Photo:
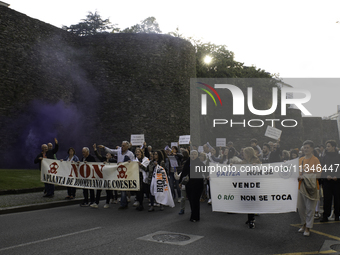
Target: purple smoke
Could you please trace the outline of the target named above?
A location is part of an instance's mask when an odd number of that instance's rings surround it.
[[[75,147],[78,156],[81,156],[81,148],[86,141],[85,136],[82,132],[83,121],[83,116],[82,112],[78,110],[76,106],[71,104],[66,105],[62,100],[55,104],[49,104],[38,101],[33,101],[27,110],[25,114],[21,115],[13,124],[12,128],[19,128],[23,130],[17,139],[15,149],[15,151],[8,152],[5,158],[7,159],[4,167],[9,168],[37,168],[38,166],[33,163],[34,159],[41,151],[41,145],[45,143],[46,144],[50,142],[54,144],[54,138],[57,138],[59,142],[59,150],[57,154],[57,159],[66,158],[68,147]]]

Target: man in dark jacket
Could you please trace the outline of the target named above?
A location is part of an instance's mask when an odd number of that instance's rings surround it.
[[[281,156],[280,158],[281,152],[279,141],[281,140],[278,140],[277,142],[273,144],[273,147],[270,153],[269,158],[269,163],[281,162]]]
[[[49,150],[47,144],[44,144],[40,147],[42,148],[42,152],[35,158],[34,163],[37,164],[38,162],[40,171],[41,171],[41,161],[45,158],[51,159],[55,159],[54,156],[57,152],[59,147],[58,142],[58,141],[55,137],[54,142],[55,140],[55,146],[53,149]],[[53,184],[45,183],[45,189],[46,195],[45,193],[44,197],[52,198],[54,195],[54,186]]]
[[[322,179],[322,184],[324,196],[324,211],[323,216],[320,222],[327,222],[328,218],[331,214],[332,201],[334,196],[334,210],[335,220],[339,222],[339,213],[340,205],[339,207],[340,199],[340,174],[339,172],[340,156],[336,148],[337,143],[333,140],[328,140],[326,144],[325,156],[321,160],[321,164],[323,168],[321,177]]]

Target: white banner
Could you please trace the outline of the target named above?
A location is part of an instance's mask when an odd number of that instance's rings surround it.
[[[168,206],[173,207],[175,206],[171,192],[171,189],[168,180],[166,172],[161,166],[157,165],[157,166],[154,171],[151,183],[150,188],[151,195],[155,196],[155,198],[156,202],[161,204],[164,205],[170,205]]]
[[[43,158],[41,165],[41,181],[47,183],[70,187],[86,189],[101,189],[110,190],[133,191],[137,191],[140,189],[139,184],[139,167],[137,162],[128,163],[128,162],[118,164],[114,163],[109,164],[99,163],[78,163],[73,162],[47,159]]]
[[[130,141],[132,146],[138,146],[143,145],[145,140],[144,135],[145,134],[134,134],[136,135],[131,135],[131,137]]]
[[[282,133],[282,130],[280,130],[276,128],[269,126],[268,125],[265,133],[265,136],[273,139],[278,140],[280,137]]]
[[[238,164],[232,165],[214,164],[210,163],[210,178],[212,202],[212,207],[213,211],[237,213],[278,213],[295,212],[297,207],[298,183],[297,179],[299,174],[298,159],[294,159],[286,162],[252,165],[244,165]]]

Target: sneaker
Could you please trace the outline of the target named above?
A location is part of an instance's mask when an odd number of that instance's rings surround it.
[[[184,210],[182,208],[179,213],[179,215],[183,215],[184,214]]]
[[[133,204],[134,207],[138,207],[139,206],[139,202],[137,201],[136,200]]]
[[[117,200],[113,200],[113,204],[117,204],[119,202]]]
[[[314,217],[314,219],[319,219],[320,218],[320,214],[317,212],[315,212]]]
[[[80,206],[81,207],[88,207],[89,205],[90,204],[83,202],[85,203],[81,203]]]
[[[110,207],[109,204],[105,204],[104,207],[104,209],[106,209]]]
[[[111,198],[109,203],[113,204],[114,200],[112,199]]]
[[[182,198],[178,199],[178,203],[181,203],[181,199]]]
[[[96,208],[98,208],[98,204],[96,203],[94,203],[89,206],[92,208],[98,209]]]
[[[304,231],[303,235],[306,237],[309,237],[310,235],[310,231],[306,231],[308,230]]]
[[[255,228],[255,222],[254,221],[250,221],[248,227],[249,225],[250,230],[251,229]]]
[[[161,203],[160,207],[160,211],[164,211],[164,207]]]
[[[300,233],[304,233],[306,228],[305,227],[304,225],[303,227],[302,227],[297,231]]]
[[[153,212],[154,211],[154,207],[152,205],[148,210],[148,212]]]
[[[131,201],[130,198],[127,198],[127,202],[129,203]]]
[[[208,201],[209,206],[210,205],[212,204],[212,200],[210,198]]]
[[[160,207],[160,204],[156,203],[154,203],[155,208],[156,207]]]

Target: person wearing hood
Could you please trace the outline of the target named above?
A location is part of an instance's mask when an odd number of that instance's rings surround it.
[[[334,197],[334,209],[335,221],[339,221],[339,213],[340,205],[339,207],[340,193],[340,186],[339,173],[340,169],[338,169],[340,162],[340,156],[336,148],[337,144],[334,140],[330,140],[326,142],[325,156],[321,160],[322,170],[323,168],[321,177],[322,179],[322,184],[324,196],[324,211],[323,216],[320,222],[327,222],[328,218],[331,214],[332,201]]]

